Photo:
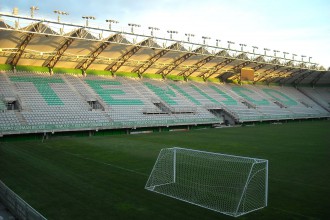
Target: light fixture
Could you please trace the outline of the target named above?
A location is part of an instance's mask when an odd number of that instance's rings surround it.
[[[235,42],[229,41],[227,41],[228,45],[228,49],[230,49],[230,45],[233,44],[235,44]]]
[[[297,57],[297,54],[292,54],[292,59],[293,61],[296,55]]]
[[[151,30],[151,36],[154,36],[154,31],[156,31],[161,30],[159,28],[155,27],[148,27],[149,30]]]
[[[178,34],[178,32],[177,31],[169,30],[166,32],[170,34],[170,39],[172,39],[173,35],[174,34]]]
[[[284,56],[284,59],[286,59],[286,55],[290,53],[287,52],[283,52]]]
[[[246,44],[238,44],[241,46],[241,50],[243,53],[243,48],[247,46]]]
[[[69,15],[69,13],[63,11],[57,10],[52,11],[56,14],[58,14],[58,18],[57,19],[59,23],[60,21],[60,16],[63,15]]]
[[[202,36],[204,46],[206,43],[207,38],[208,39],[212,39],[211,38],[206,36]]]
[[[278,50],[273,50],[274,54],[274,57],[276,57],[276,53],[281,52]]]
[[[194,34],[186,33],[185,32],[185,36],[187,36],[187,41],[190,42],[190,37],[194,37],[195,35]]]
[[[108,23],[109,23],[109,30],[113,29],[112,28],[112,24],[115,24],[120,23],[118,21],[110,19],[106,19],[108,20],[104,20]]]
[[[93,16],[82,16],[83,19],[86,19],[86,27],[90,26],[89,25],[89,20],[93,20],[97,19]]]
[[[216,46],[218,47],[219,46],[219,42],[221,42],[221,40],[217,39],[216,40]]]
[[[134,27],[141,27],[141,25],[137,24],[130,23],[127,25],[131,27],[131,33],[134,33]]]
[[[267,55],[267,51],[270,51],[270,49],[266,48],[264,48],[264,55],[266,56]]]
[[[31,6],[30,9],[31,14],[31,18],[34,18],[34,12],[37,10],[39,10],[39,7],[37,6]]]

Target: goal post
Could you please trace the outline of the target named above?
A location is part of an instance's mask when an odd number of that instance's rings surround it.
[[[189,149],[175,147],[173,148],[165,148],[161,150],[156,161],[146,184],[145,189],[177,199],[231,216],[237,217],[262,208],[267,206],[268,194],[268,160],[230,155]]]

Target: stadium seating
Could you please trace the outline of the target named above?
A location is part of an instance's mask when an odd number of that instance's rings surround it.
[[[224,114],[227,114],[239,122],[290,119],[322,117],[329,117],[330,105],[329,88],[314,89],[310,88],[304,88],[300,91],[292,87],[285,87],[244,85],[240,86],[227,84],[188,82],[177,82],[168,80],[135,79],[120,77],[86,76],[86,77],[70,74],[57,74],[22,72],[0,72],[0,133],[43,132],[71,130],[126,128],[181,125],[216,124],[224,122]],[[8,110],[5,101],[8,97],[19,102],[19,109],[13,110]]]
[[[300,87],[302,88],[298,88],[301,92],[312,99],[320,106],[329,111],[330,111],[330,89],[325,87],[318,87],[314,88],[308,87]]]

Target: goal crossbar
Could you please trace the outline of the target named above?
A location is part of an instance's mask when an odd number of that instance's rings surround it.
[[[163,148],[159,154],[145,186],[145,189],[196,205],[228,215],[236,217],[261,209],[267,206],[268,202],[268,160],[248,157],[217,153],[178,147]]]

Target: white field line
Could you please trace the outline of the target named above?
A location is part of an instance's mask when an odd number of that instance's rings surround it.
[[[269,180],[273,180],[281,182],[291,183],[296,184],[302,185],[310,187],[312,187],[324,190],[330,190],[330,187],[325,187],[311,184],[301,183],[303,182],[293,181],[287,180],[275,178],[269,178]]]
[[[291,215],[295,215],[301,217],[311,220],[318,220],[319,218],[314,217],[305,215],[295,212],[291,211],[278,208],[272,207],[268,207],[271,209],[287,213]]]
[[[90,161],[101,164],[112,167],[129,172],[134,173],[139,175],[148,176],[150,175],[140,172],[139,172],[135,170],[126,168],[116,165],[109,163],[104,162],[92,159],[85,156],[79,155],[81,154],[76,154],[72,153],[62,150],[55,149],[49,146],[44,146],[51,149],[59,151],[69,155],[74,156],[78,158]]]

